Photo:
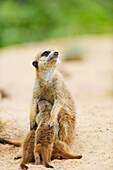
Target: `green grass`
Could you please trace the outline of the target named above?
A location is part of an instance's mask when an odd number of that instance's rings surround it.
[[[10,121],[5,122],[1,123],[1,116],[0,118],[0,126],[2,126],[10,122]],[[1,113],[1,109],[0,111]]]
[[[8,120],[7,122],[1,123],[0,122],[0,126],[2,126],[10,122]]]
[[[41,0],[43,1],[35,0],[1,0],[0,5],[0,47],[8,45],[25,43],[28,42],[33,42],[63,37],[70,37],[78,35],[89,34],[111,34],[113,31],[112,26],[113,22],[112,21],[113,0],[92,0],[94,1],[88,0],[54,0],[56,1],[50,0]]]

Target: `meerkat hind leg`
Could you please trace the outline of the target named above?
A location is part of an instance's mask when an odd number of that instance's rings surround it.
[[[36,165],[40,165],[43,164],[41,152],[41,146],[42,145],[38,144],[34,147],[34,151],[35,163]]]
[[[20,167],[23,169],[27,169],[29,168],[25,165],[28,164],[26,163],[33,162],[34,158],[34,153],[33,152],[34,148],[34,144],[35,138],[34,140],[35,136],[35,130],[33,130],[29,132],[26,137],[23,143],[22,159],[21,162]]]
[[[36,165],[40,165],[40,157],[38,152],[35,157],[35,163]]]
[[[48,163],[49,161],[49,154],[47,149],[43,147],[42,150],[42,156],[43,162],[45,166],[45,167],[50,168],[55,168]]]

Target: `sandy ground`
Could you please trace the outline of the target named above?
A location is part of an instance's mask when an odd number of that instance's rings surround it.
[[[7,121],[11,121],[0,129],[0,136],[4,137],[4,136],[17,139],[21,139],[25,136],[29,129],[29,114],[32,91],[34,80],[35,71],[31,64],[34,58],[35,54],[39,51],[43,49],[54,49],[59,50],[62,58],[64,51],[70,44],[78,44],[82,46],[85,50],[85,60],[78,62],[69,61],[71,62],[61,62],[60,69],[64,75],[64,78],[67,83],[70,90],[75,98],[76,102],[77,112],[77,122],[75,135],[75,139],[74,143],[72,147],[72,153],[77,154],[82,154],[83,158],[80,160],[55,160],[50,163],[55,167],[56,170],[68,170],[72,169],[81,170],[109,170],[113,169],[113,97],[110,93],[110,91],[113,87],[112,74],[113,76],[113,62],[112,39],[109,37],[105,37],[97,36],[95,37],[83,37],[75,39],[61,40],[54,41],[44,42],[37,44],[32,44],[21,46],[17,46],[5,48],[0,50],[0,87],[7,91],[10,95],[9,98],[0,101],[0,117],[2,118],[2,122]],[[20,160],[14,160],[14,156],[19,150],[20,148],[9,145],[4,145],[0,144],[0,170],[14,170],[19,169]],[[42,166],[38,166],[29,164],[29,170],[40,169],[47,169]]]

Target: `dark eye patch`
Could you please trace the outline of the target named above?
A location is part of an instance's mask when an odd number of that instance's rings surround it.
[[[46,56],[47,57],[50,53],[50,51],[45,51],[40,55],[42,56]]]

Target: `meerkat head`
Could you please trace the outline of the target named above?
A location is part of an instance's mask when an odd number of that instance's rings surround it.
[[[39,111],[44,112],[51,111],[52,107],[52,106],[49,102],[45,100],[42,100],[38,102],[38,105]]]
[[[35,68],[39,70],[48,69],[46,68],[55,67],[58,63],[59,59],[58,54],[60,54],[56,51],[52,50],[47,50],[49,51],[43,51],[43,52],[38,54],[35,59],[32,63]]]

